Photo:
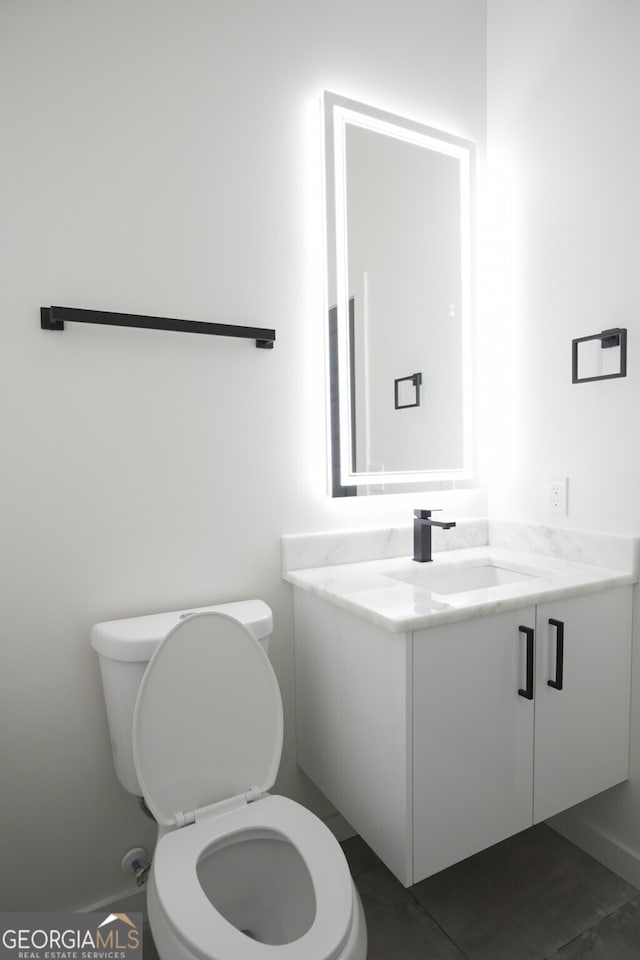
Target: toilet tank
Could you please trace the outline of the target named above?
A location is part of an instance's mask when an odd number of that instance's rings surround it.
[[[215,611],[227,614],[246,626],[256,639],[260,641],[268,654],[273,622],[271,609],[263,601],[255,599],[99,623],[92,627],[90,638],[92,646],[98,653],[115,769],[118,778],[126,790],[137,796],[143,796],[133,762],[132,736],[133,716],[138,691],[148,663],[156,648],[173,627],[190,614],[208,611]]]

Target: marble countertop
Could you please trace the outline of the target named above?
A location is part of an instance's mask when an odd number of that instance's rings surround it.
[[[431,564],[418,564],[409,557],[397,557],[303,569],[285,570],[284,579],[298,588],[312,593],[338,606],[393,632],[405,632],[449,622],[465,620],[544,602],[634,583],[639,579],[633,572],[576,562],[556,557],[489,546],[481,546],[435,553]],[[452,593],[431,591],[422,585],[395,578],[420,579],[422,568],[445,573],[464,567],[484,566],[488,562],[495,566],[522,572],[527,578],[515,582]]]

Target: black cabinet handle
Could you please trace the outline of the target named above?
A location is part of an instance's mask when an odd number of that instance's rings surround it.
[[[563,673],[564,651],[564,623],[556,619],[550,618],[548,624],[556,628],[556,655],[555,680],[547,680],[549,686],[559,691],[563,689]]]
[[[520,625],[518,629],[520,633],[524,633],[526,637],[526,685],[525,689],[520,688],[517,693],[528,700],[533,700],[533,686],[534,656],[534,628]]]

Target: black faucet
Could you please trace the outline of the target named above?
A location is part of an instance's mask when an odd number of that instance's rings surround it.
[[[414,512],[414,553],[413,560],[419,562],[432,562],[432,527],[437,526],[445,529],[449,529],[456,526],[456,522],[440,522],[431,519],[432,510],[424,510],[416,509]]]

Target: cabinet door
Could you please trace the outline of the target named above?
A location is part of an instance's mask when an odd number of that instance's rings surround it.
[[[629,771],[629,735],[631,628],[631,587],[622,587],[574,598],[542,604],[537,609],[537,669],[535,703],[535,759],[534,822],[539,822],[627,778]],[[549,681],[555,682],[558,659],[558,644],[563,632],[562,689],[549,685]]]
[[[534,702],[519,694],[526,686],[526,637],[518,627],[534,627],[535,608],[527,608],[414,632],[414,659],[413,713],[414,717],[414,881],[418,881],[525,828],[532,824]]]

